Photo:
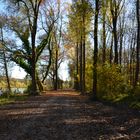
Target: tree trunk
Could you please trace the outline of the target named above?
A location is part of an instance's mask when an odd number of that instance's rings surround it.
[[[3,53],[4,66],[6,77],[7,82],[7,86],[8,90],[7,97],[9,97],[10,92],[11,94],[11,89],[9,76],[8,71],[7,62],[5,52],[5,48],[3,48]],[[1,31],[2,43],[3,47],[5,46],[4,43],[3,35],[3,31],[1,27]]]
[[[105,19],[106,13],[103,9],[103,26],[102,24],[103,28],[103,35],[102,33],[103,39],[103,52],[102,59],[103,65],[105,63],[106,59],[106,28],[105,24],[106,26],[105,21],[106,17]],[[105,1],[103,0],[102,6],[103,6],[104,9],[105,7],[104,8],[105,5]]]
[[[114,59],[114,63],[117,64],[118,64],[118,45],[117,30],[117,25],[118,11],[119,9],[117,8],[119,8],[117,4],[116,0],[110,0],[110,7],[112,18],[113,30],[114,44],[114,52],[115,54]]]
[[[133,38],[131,36],[130,47],[129,46],[130,54],[130,62],[129,60],[130,65],[130,69],[129,72],[130,70],[129,76],[130,74],[130,84],[133,85],[133,72],[132,74],[133,62],[132,64],[133,60]]]
[[[75,76],[75,81],[74,86],[75,90],[79,90],[79,82],[78,78],[79,72],[79,55],[78,50],[79,52],[78,48],[79,50],[78,42],[77,40],[75,51],[76,57],[76,62],[75,67],[76,71]]]
[[[7,97],[9,97],[10,92],[11,94],[11,89],[9,76],[8,71],[7,62],[5,52],[4,52],[3,56],[4,54],[4,66],[6,75],[7,85],[8,89],[8,93]]]
[[[36,74],[37,83],[39,91],[43,91],[43,87],[42,83],[39,78],[38,74]]]
[[[139,50],[140,52],[140,1],[138,0],[136,2],[136,6],[137,20],[137,40],[136,55],[136,67],[135,80],[134,87],[137,86],[137,83],[139,79],[139,69],[140,63],[139,65],[140,61],[139,59],[140,59],[139,53],[140,55]]]
[[[82,61],[83,57],[83,52],[82,54],[83,50],[83,46],[82,39],[82,35],[81,33],[80,46],[80,90],[82,94],[83,86],[83,65]]]
[[[119,63],[121,67],[122,61],[122,50],[123,40],[123,36],[120,36],[120,43],[119,56]]]
[[[122,52],[123,38],[123,29],[124,27],[122,22],[120,18],[120,28],[119,26],[120,30],[119,39],[120,43],[119,41],[120,46],[119,51],[119,63],[121,67],[122,61]]]
[[[84,38],[83,36],[83,84],[82,93],[84,96],[85,92],[85,34],[83,34]]]
[[[57,90],[58,88],[58,45],[56,48],[56,53],[55,51],[56,55],[55,66],[55,84],[54,89]]]
[[[120,18],[120,24],[119,29],[120,27],[120,35],[119,36],[120,40],[119,38],[120,42],[119,55],[119,63],[121,67],[122,63],[122,50],[124,37],[124,30],[125,26],[124,28],[125,24],[124,26],[125,22],[125,14],[124,12],[122,16],[124,17]]]
[[[38,15],[35,11],[34,16],[33,23],[33,27],[31,28],[30,26],[31,30],[31,37],[32,51],[32,64],[31,62],[32,66],[31,64],[32,68],[32,76],[31,74],[32,80],[32,88],[31,95],[37,95],[40,93],[37,92],[37,88],[36,73],[36,39],[37,25],[37,21]],[[37,3],[36,4],[37,6]]]
[[[44,83],[44,82],[47,77],[51,66],[52,60],[52,51],[49,47],[49,53],[50,57],[49,55],[49,60],[47,68],[44,76],[43,75],[42,83]]]
[[[36,56],[35,45],[35,36],[36,36],[34,32],[32,34],[32,76],[31,74],[32,80],[32,88],[31,95],[37,95],[38,94],[37,89],[36,75],[36,59],[35,61]]]
[[[82,22],[83,26],[83,29],[82,27],[83,31],[83,38],[82,42],[83,52],[83,79],[82,77],[83,81],[83,83],[82,87],[83,85],[82,92],[83,96],[85,93],[85,66],[86,68],[85,61],[85,44],[86,40],[85,27],[85,12],[83,15],[83,20],[82,18],[83,22],[82,20],[83,24]]]
[[[113,35],[112,35],[110,48],[110,65],[112,65],[113,53]]]
[[[115,51],[114,62],[116,64],[118,64],[118,44],[117,31],[117,19],[115,19],[117,18],[113,19],[113,28],[114,42],[114,53]]]
[[[32,70],[32,76],[31,74],[32,80],[32,89],[31,94],[33,95],[37,95],[39,94],[37,90],[37,86],[36,71],[36,39],[37,27],[38,17],[39,11],[39,7],[41,3],[41,1],[37,2],[39,1],[36,0],[34,4],[33,1],[31,1],[32,5],[34,5],[33,12],[33,19],[31,24],[31,19],[29,19],[29,24],[31,33],[31,37],[32,51],[32,64],[31,62],[32,66],[31,64]]]
[[[93,65],[93,99],[96,100],[97,98],[97,65],[98,51],[98,21],[99,7],[99,0],[96,0],[95,3],[95,7],[96,5],[95,10],[95,14],[94,29],[94,51],[93,62],[94,60]]]

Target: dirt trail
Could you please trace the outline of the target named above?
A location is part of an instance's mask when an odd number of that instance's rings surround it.
[[[20,101],[12,104],[6,105],[0,107],[0,140],[124,140],[128,139],[133,140],[140,140],[140,112],[131,111],[131,110],[118,109],[110,106],[104,105],[99,102],[92,102],[87,99],[87,97],[77,95],[75,92],[70,92],[63,91],[65,92],[51,92],[42,96],[32,97],[25,101]]]

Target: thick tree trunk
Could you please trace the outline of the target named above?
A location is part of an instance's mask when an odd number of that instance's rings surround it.
[[[31,94],[33,95],[37,95],[39,94],[37,90],[37,86],[36,71],[36,42],[37,26],[38,18],[40,3],[41,5],[41,1],[38,2],[37,0],[35,2],[35,4],[32,0],[31,2],[33,6],[34,4],[33,13],[33,18],[32,23],[30,17],[29,19],[29,24],[31,33],[31,37],[32,51],[32,64],[31,62],[32,66],[31,64],[32,70],[32,75],[31,73],[32,81],[32,89]]]
[[[38,94],[37,91],[37,86],[36,79],[36,75],[35,71],[36,67],[35,62],[33,57],[32,62],[32,89],[31,94],[33,95],[37,95]],[[34,55],[33,54],[33,56],[34,56]]]
[[[31,73],[32,81],[32,88],[31,95],[38,95],[39,94],[37,90],[37,86],[36,75],[36,36],[37,28],[37,24],[38,12],[37,14],[34,10],[33,24],[31,28],[30,26],[31,33],[31,37],[32,51],[32,64],[31,62],[32,66],[31,64],[32,68],[32,75]],[[37,2],[35,4],[37,7]],[[37,10],[36,8],[35,10]]]
[[[41,91],[43,91],[43,87],[42,83],[39,78],[38,74],[36,74],[37,84],[39,91],[43,92]]]
[[[96,100],[97,98],[97,66],[98,52],[98,21],[99,7],[99,0],[96,0],[95,3],[95,7],[96,5],[95,10],[95,14],[94,29],[94,49],[93,64],[93,99]]]
[[[32,36],[32,76],[31,74],[32,80],[32,88],[31,95],[37,95],[38,94],[37,89],[36,75],[36,59],[35,61],[36,57],[35,44],[35,34],[33,31]]]

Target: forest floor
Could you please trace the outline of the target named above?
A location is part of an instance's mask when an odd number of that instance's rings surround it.
[[[106,105],[100,102],[91,102],[88,97],[79,95],[73,91],[60,91],[56,92],[52,91],[39,96],[34,97],[30,97],[24,101],[17,101],[14,103],[0,106],[0,140],[134,140],[140,140],[140,111],[137,110],[123,109]]]

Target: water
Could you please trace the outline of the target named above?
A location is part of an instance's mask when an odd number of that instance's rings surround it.
[[[23,94],[26,89],[27,88],[11,88],[12,93],[19,94]],[[5,88],[3,88],[2,91],[4,92],[8,89]]]
[[[11,91],[14,93],[19,94],[17,93],[23,94],[26,89],[27,88],[11,88]]]

